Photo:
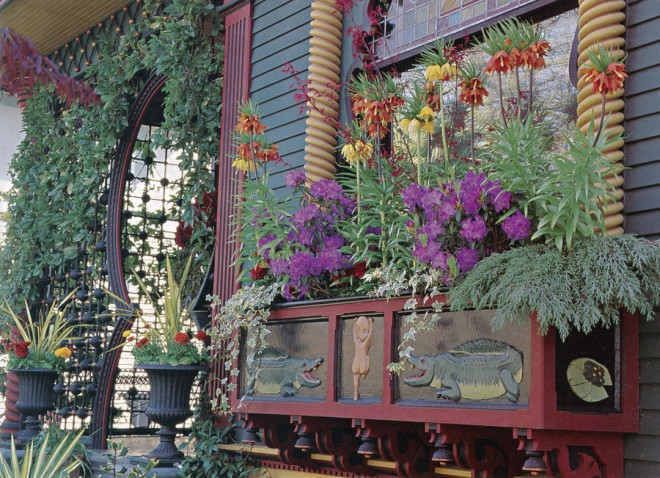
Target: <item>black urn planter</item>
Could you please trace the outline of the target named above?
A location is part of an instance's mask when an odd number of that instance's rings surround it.
[[[135,367],[146,370],[150,383],[150,401],[145,413],[150,420],[162,426],[158,433],[160,438],[159,445],[145,456],[158,460],[160,466],[172,466],[184,457],[183,453],[178,450],[174,442],[177,425],[193,415],[189,405],[192,386],[199,372],[207,369],[207,366],[199,365],[181,365],[177,366],[156,364],[140,364]]]
[[[40,432],[42,425],[38,418],[41,415],[52,409],[54,405],[54,386],[58,376],[55,370],[47,368],[32,368],[30,369],[13,369],[12,371],[18,378],[19,385],[18,400],[16,404],[16,408],[22,415],[25,428],[16,435],[18,446],[24,446],[36,436]]]

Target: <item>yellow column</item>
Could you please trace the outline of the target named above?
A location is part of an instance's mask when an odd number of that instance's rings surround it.
[[[625,0],[579,0],[578,69],[588,61],[588,51],[598,45],[602,45],[606,50],[619,51],[619,61],[624,55],[625,15],[623,11],[625,7]],[[584,75],[580,74],[578,82],[578,115],[577,126],[585,132],[593,116],[597,128],[599,123],[602,95],[594,92],[593,87],[584,80]],[[607,235],[623,235],[623,202],[623,177],[611,177],[607,180],[615,186],[615,199],[608,202],[604,207],[606,231]],[[605,115],[609,115],[608,126],[603,134],[615,134],[623,132],[623,91],[607,96],[605,106]],[[623,139],[609,146],[604,152],[606,157],[618,166],[617,171],[622,171],[623,149]]]
[[[309,90],[310,100],[307,106],[305,161],[305,168],[308,180],[313,181],[323,178],[332,179],[336,170],[335,165],[335,151],[337,143],[337,131],[339,114],[338,89],[340,81],[342,33],[342,14],[337,10],[335,0],[317,0],[312,3],[311,37],[310,42]]]

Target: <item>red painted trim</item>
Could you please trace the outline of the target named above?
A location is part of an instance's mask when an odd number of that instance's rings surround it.
[[[238,270],[233,265],[235,258],[236,246],[232,221],[235,214],[242,177],[237,175],[231,165],[235,147],[232,136],[236,123],[239,103],[249,97],[250,85],[253,5],[247,0],[233,6],[225,18],[225,55],[223,71],[224,76],[217,187],[218,195],[216,226],[216,236],[213,292],[223,303],[232,296],[238,287]],[[219,379],[224,376],[221,364],[215,360],[212,366],[212,375]],[[214,383],[210,383],[210,395],[215,397]]]
[[[635,432],[638,428],[637,408],[638,404],[637,375],[639,366],[637,353],[638,325],[634,316],[624,314],[621,327],[622,372],[621,383],[621,413],[587,413],[557,410],[557,396],[555,382],[555,336],[554,331],[545,336],[539,334],[537,322],[532,318],[528,324],[531,353],[531,380],[528,404],[484,404],[455,404],[441,401],[416,405],[400,404],[394,401],[394,378],[383,369],[382,396],[381,404],[362,404],[351,401],[339,401],[337,397],[337,372],[340,368],[340,358],[337,353],[339,336],[338,327],[340,316],[375,312],[383,314],[385,334],[383,346],[385,363],[392,361],[396,352],[396,314],[403,309],[406,299],[368,300],[312,304],[274,309],[268,321],[275,321],[322,317],[328,319],[329,335],[326,375],[323,379],[327,387],[326,398],[316,401],[272,400],[247,399],[241,409],[253,416],[257,414],[278,415],[303,415],[307,417],[352,418],[370,420],[536,429],[602,432]],[[240,389],[232,395],[232,403],[238,406]]]

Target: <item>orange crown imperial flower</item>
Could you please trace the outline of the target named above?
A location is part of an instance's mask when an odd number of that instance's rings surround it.
[[[619,53],[605,50],[601,45],[596,49],[589,51],[589,60],[586,66],[580,69],[580,73],[584,75],[584,80],[588,83],[592,84],[595,92],[605,95],[620,91],[623,87],[624,79],[628,76],[625,71],[625,67],[622,61],[618,61]]]
[[[470,79],[463,80],[459,83],[460,91],[459,96],[461,101],[472,106],[483,106],[483,98],[490,95],[483,85],[482,81],[478,78],[472,78]]]
[[[501,73],[506,74],[514,68],[514,61],[510,55],[504,50],[500,50],[495,52],[488,61],[486,66],[484,70],[491,75],[495,73]]]
[[[264,133],[266,126],[260,121],[260,117],[256,114],[249,115],[245,113],[239,115],[237,123],[235,130],[240,133],[242,133],[254,135],[258,135]]]

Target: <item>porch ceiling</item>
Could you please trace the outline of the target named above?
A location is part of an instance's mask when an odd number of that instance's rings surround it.
[[[0,0],[0,28],[9,27],[33,41],[40,52],[45,55],[64,43],[80,34],[91,26],[110,15],[131,2],[131,0]]]

